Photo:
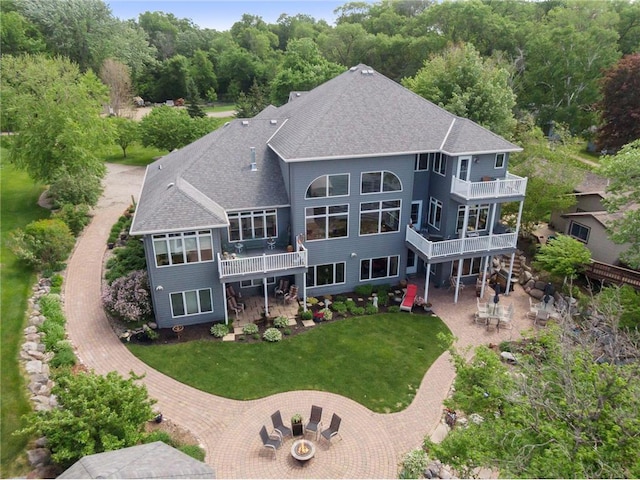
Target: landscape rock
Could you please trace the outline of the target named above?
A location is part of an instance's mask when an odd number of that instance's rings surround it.
[[[533,288],[528,292],[530,296],[539,300],[540,300],[544,297],[544,293],[542,290],[535,288]],[[540,282],[535,282],[538,283]]]
[[[34,467],[43,466],[49,464],[51,459],[51,455],[48,449],[44,448],[37,448],[35,449],[27,450],[27,458],[30,465]]]
[[[42,361],[38,360],[31,360],[26,363],[25,368],[27,372],[28,373],[33,374],[31,373],[38,374],[42,373]]]
[[[510,352],[503,351],[500,355],[501,359],[506,362],[515,364],[516,363],[517,363],[516,357]]]

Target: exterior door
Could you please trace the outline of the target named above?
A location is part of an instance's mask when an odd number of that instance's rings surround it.
[[[417,273],[417,263],[418,257],[413,250],[409,249],[407,249],[408,253],[407,257],[407,261],[406,274],[408,275]]]
[[[471,157],[460,157],[458,163],[457,175],[456,175],[458,179],[463,180],[468,180],[469,176],[470,165]]]

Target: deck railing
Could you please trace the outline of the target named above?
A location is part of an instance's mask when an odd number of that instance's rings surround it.
[[[243,275],[259,273],[273,273],[290,269],[307,267],[307,251],[304,247],[300,250],[295,252],[286,253],[264,254],[257,256],[238,257],[238,258],[225,260],[217,253],[218,263],[219,278],[224,278]]]
[[[592,263],[586,267],[584,273],[587,277],[609,283],[620,285],[624,284],[632,286],[636,289],[640,290],[640,272],[596,261],[592,261]]]
[[[507,172],[506,177],[503,179],[475,182],[471,182],[452,177],[451,193],[456,194],[468,200],[478,199],[508,197],[519,196],[524,196],[526,191],[527,179]]]
[[[428,240],[413,229],[407,226],[406,235],[406,241],[417,249],[429,259],[447,257],[472,253],[489,253],[516,247],[517,237],[517,233],[511,233],[472,237],[468,237],[461,239],[446,240],[434,242]]]

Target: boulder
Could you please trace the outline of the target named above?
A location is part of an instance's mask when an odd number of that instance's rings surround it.
[[[540,300],[544,297],[544,293],[542,290],[535,288],[533,288],[528,292],[531,297],[538,299],[536,300]]]
[[[38,344],[39,343],[35,342],[27,341],[29,342],[25,342],[22,346],[22,350],[27,351],[32,351],[37,350]]]
[[[51,458],[51,454],[49,450],[45,448],[35,448],[37,449],[27,450],[27,457],[30,465],[34,467],[46,465],[50,463]]]
[[[32,360],[27,362],[25,368],[28,374],[29,373],[38,374],[42,373],[42,361],[38,360]]]
[[[38,333],[37,327],[36,327],[32,325],[30,326],[29,326],[24,329],[24,334],[27,335],[31,334]]]
[[[541,281],[536,281],[534,288],[544,291],[545,288],[547,284],[545,282]]]

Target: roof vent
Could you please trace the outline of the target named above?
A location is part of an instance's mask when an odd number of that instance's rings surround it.
[[[250,147],[251,153],[251,171],[253,172],[257,171],[256,154],[255,147]]]
[[[162,166],[160,163],[158,166],[159,171],[160,170],[162,170]]]
[[[247,126],[249,125],[249,121],[247,120],[243,120],[242,123],[243,126]]]
[[[231,123],[227,121],[226,123],[225,121],[224,127],[226,127]]]
[[[276,119],[272,119],[271,118],[270,123],[273,125],[277,124],[277,120]]]
[[[174,186],[175,184],[174,182],[170,182],[167,186],[167,188],[170,188]]]
[[[353,66],[348,70],[353,71],[355,71],[359,68],[357,66]]]
[[[296,92],[296,97],[300,97],[301,95],[301,93],[300,92]]]

